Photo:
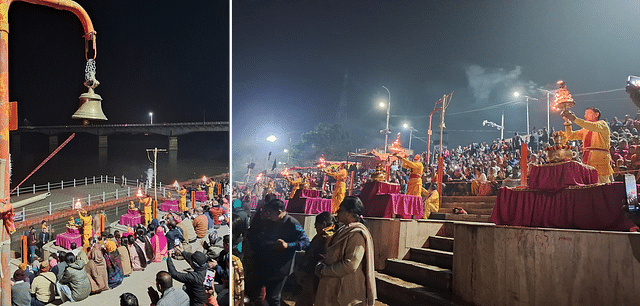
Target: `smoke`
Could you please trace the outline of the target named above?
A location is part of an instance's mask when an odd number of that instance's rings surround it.
[[[517,89],[527,91],[535,88],[535,83],[528,81],[527,82],[519,80],[522,70],[520,66],[516,66],[513,70],[506,70],[503,68],[486,69],[478,65],[469,65],[465,70],[468,79],[469,85],[477,102],[483,103],[488,101],[491,93],[494,90],[499,86],[506,86]]]

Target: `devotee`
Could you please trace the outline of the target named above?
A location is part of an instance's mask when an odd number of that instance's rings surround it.
[[[31,302],[30,286],[29,283],[25,282],[25,275],[23,270],[17,269],[13,275],[13,283],[11,286],[11,301],[12,305],[19,306],[29,306]]]
[[[316,234],[312,240],[309,247],[300,263],[300,270],[296,275],[299,283],[302,288],[301,292],[296,299],[295,306],[311,306],[314,302],[319,281],[318,276],[314,273],[316,264],[326,256],[326,251],[328,243],[335,232],[335,225],[336,221],[334,217],[331,213],[325,211],[315,216],[314,226],[316,230]]]
[[[43,255],[42,248],[45,244],[49,242],[50,236],[50,230],[46,220],[42,220],[41,223],[41,230],[37,244],[40,254]]]
[[[108,284],[108,278],[106,262],[99,244],[94,242],[89,252],[89,261],[85,268],[86,268],[89,279],[91,286],[91,293],[93,294],[101,292],[109,289]]]
[[[156,274],[156,285],[157,291],[151,287],[147,288],[152,305],[159,306],[186,306],[190,305],[190,297],[180,288],[173,288],[173,280],[170,274],[165,271],[161,271]],[[159,296],[158,292],[162,294],[162,297]]]
[[[204,210],[202,206],[200,206],[196,208],[197,216],[192,222],[194,229],[196,233],[196,237],[198,240],[202,240],[206,237],[209,226],[207,225],[209,224],[207,216],[204,215]]]
[[[610,140],[610,131],[608,125],[604,120],[600,120],[600,111],[596,108],[588,108],[585,112],[585,120],[577,118],[574,113],[566,109],[562,113],[563,118],[570,121],[565,124],[565,131],[568,140],[580,139],[583,143],[583,163],[593,167],[597,170],[599,178],[598,183],[607,183],[611,181],[611,176],[613,172],[611,165],[611,157],[609,152]],[[583,128],[577,131],[572,131],[571,122],[575,123]]]
[[[285,205],[282,200],[276,199],[265,204],[264,207],[266,215],[270,221],[267,226],[263,227],[263,232],[250,236],[251,246],[254,252],[260,255],[253,258],[257,265],[253,268],[257,270],[256,278],[251,281],[253,282],[250,286],[254,288],[248,292],[250,298],[253,302],[257,300],[257,294],[263,286],[266,288],[266,300],[269,305],[280,305],[281,296],[281,292],[286,281],[292,270],[293,258],[296,251],[306,250],[309,244],[309,240],[299,222],[288,214],[285,209]]]
[[[136,235],[135,244],[140,247],[145,255],[146,260],[148,264],[152,262],[154,256],[153,249],[150,242],[148,237],[145,234],[145,229],[143,228],[138,228],[136,231]],[[140,258],[140,260],[145,260],[142,258]]]
[[[177,271],[170,256],[167,260],[167,268],[172,278],[180,282],[184,283],[185,291],[190,297],[190,305],[194,306],[199,305],[197,306],[203,305],[206,301],[205,287],[203,285],[207,269],[207,260],[206,255],[199,251],[192,253],[182,251],[180,247],[176,248],[176,252],[183,256],[189,263],[194,271],[180,272]]]
[[[35,252],[36,252],[37,240],[34,227],[30,225],[29,230],[27,237],[28,255],[27,260],[28,258],[28,263],[31,264],[34,260],[36,255]]]
[[[157,227],[155,235],[150,239],[154,254],[153,262],[160,262],[165,259],[166,259],[168,251],[167,240],[165,236],[164,231],[162,227]]]
[[[138,300],[137,298],[134,294],[127,292],[120,295],[120,306],[139,306]]]
[[[226,213],[226,212],[222,206],[220,206],[218,201],[214,200],[212,202],[212,206],[209,210],[209,212],[214,223],[214,228],[219,228],[221,224],[222,225],[224,224],[228,224],[228,219]]]
[[[174,218],[175,222],[176,220],[177,225],[182,231],[184,238],[187,243],[192,243],[196,241],[197,236],[195,230],[193,226],[193,221],[190,217],[190,213],[186,210],[184,213],[184,218],[179,217],[181,216],[176,215]]]
[[[335,212],[344,198],[346,194],[346,180],[348,175],[346,169],[345,171],[344,166],[341,162],[338,170],[334,172],[326,172],[326,174],[335,178],[336,180],[332,198],[332,212],[336,213]]]
[[[90,244],[90,239],[93,235],[92,230],[93,230],[92,225],[92,217],[85,211],[87,210],[81,210],[83,211],[78,211],[78,215],[80,219],[83,223],[82,233],[83,237],[83,246],[89,246]],[[82,215],[84,212],[85,216]]]
[[[63,302],[69,301],[72,302],[77,302],[85,299],[91,294],[91,284],[87,273],[84,267],[86,262],[81,259],[76,260],[76,257],[71,253],[67,253],[65,256],[65,260],[67,264],[67,268],[65,269],[62,277],[57,284],[57,290],[59,293]]]
[[[141,271],[145,269],[147,264],[146,260],[146,256],[142,248],[136,244],[134,236],[128,236],[128,249],[132,267],[133,271]]]
[[[172,250],[178,245],[184,242],[185,240],[183,235],[181,231],[177,228],[176,227],[175,221],[171,221],[167,224],[169,229],[169,230],[166,234],[167,244],[167,248],[168,250]]]
[[[438,212],[439,208],[439,194],[436,187],[436,183],[426,183],[426,191],[424,194],[426,198],[424,202],[423,218],[427,220],[432,212]]]
[[[46,261],[41,264],[40,271],[39,275],[32,281],[30,289],[30,293],[33,295],[31,301],[31,305],[36,306],[41,306],[54,301],[56,295],[55,288],[55,284],[57,280],[56,275],[50,271],[50,265]]]
[[[133,270],[132,269],[131,261],[128,248],[128,238],[126,237],[121,237],[121,241],[119,246],[117,247],[117,251],[120,256],[120,260],[123,274],[125,277],[131,274]]]
[[[406,194],[409,195],[420,196],[421,192],[422,184],[423,166],[420,155],[415,155],[414,160],[410,161],[404,157],[400,156],[397,153],[393,155],[403,161],[402,167],[411,169],[411,174],[409,177],[408,185]]]
[[[108,282],[108,288],[112,289],[118,286],[122,283],[124,276],[121,259],[120,255],[115,242],[111,241],[107,241],[105,244],[104,251],[103,255],[105,260],[107,270]]]
[[[315,272],[320,279],[314,305],[318,306],[327,305],[374,305],[376,297],[376,289],[374,263],[373,240],[367,228],[363,223],[362,215],[363,205],[359,198],[348,196],[341,204],[337,213],[337,219],[344,225],[334,234],[329,243],[325,259],[316,266]]]

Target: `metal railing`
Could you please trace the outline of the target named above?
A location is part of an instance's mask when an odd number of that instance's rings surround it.
[[[131,181],[126,178],[122,179],[115,176],[100,175],[102,176],[87,177],[80,179],[75,179],[68,181],[62,181],[58,183],[49,183],[41,185],[33,185],[29,187],[22,187],[17,189],[10,195],[15,196],[27,193],[49,192],[52,190],[107,183],[119,186],[108,192],[106,190],[96,193],[90,193],[85,197],[73,198],[69,200],[54,203],[50,200],[47,205],[24,205],[15,212],[15,222],[25,221],[29,219],[46,215],[50,215],[58,211],[62,211],[74,208],[75,203],[79,200],[83,207],[90,207],[97,204],[126,197],[135,196],[138,188],[144,188],[144,193],[148,194],[153,192],[153,186],[149,186],[149,184],[141,185],[139,180]],[[162,197],[166,197],[167,185],[159,182],[158,187],[158,192]]]

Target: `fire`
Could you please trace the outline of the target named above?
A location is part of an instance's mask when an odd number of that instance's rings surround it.
[[[138,197],[142,197],[143,195],[142,190],[140,189],[138,189],[136,196]]]
[[[74,209],[78,210],[82,209],[82,207],[81,200],[79,199],[77,199],[76,203],[74,205]]]

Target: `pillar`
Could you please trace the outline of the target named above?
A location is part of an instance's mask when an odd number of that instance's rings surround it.
[[[49,138],[49,151],[50,153],[56,150],[59,144],[58,141],[58,136],[56,135],[50,135]]]
[[[107,169],[108,143],[108,139],[107,135],[99,135],[98,138],[98,150],[99,164],[99,168],[101,172],[101,173],[106,171]]]
[[[176,177],[177,173],[177,163],[178,141],[178,137],[176,136],[169,136],[168,155],[169,153],[169,173],[170,177]]]

